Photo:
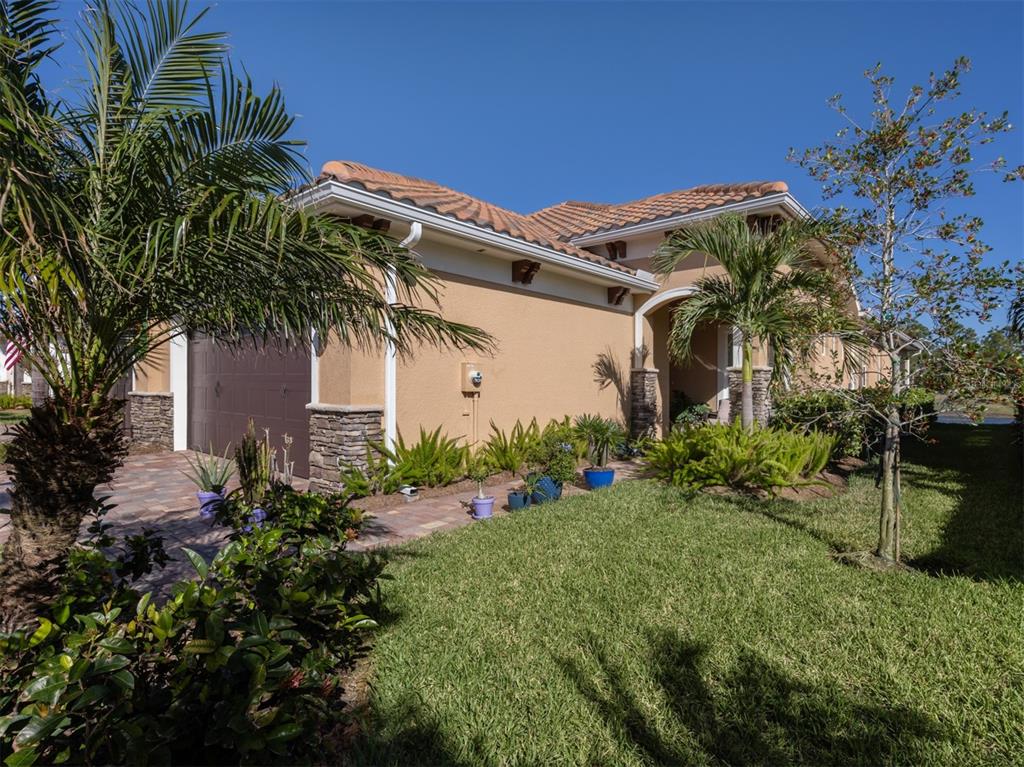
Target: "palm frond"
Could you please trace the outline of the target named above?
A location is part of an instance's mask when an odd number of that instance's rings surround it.
[[[132,4],[122,2],[119,7],[118,24],[119,37],[131,74],[132,96],[139,113],[200,105],[204,96],[209,75],[220,67],[223,55],[228,50],[223,33],[197,32],[197,27],[209,9],[205,8],[190,18],[188,3],[184,0],[170,0],[163,2],[148,0],[145,14]]]

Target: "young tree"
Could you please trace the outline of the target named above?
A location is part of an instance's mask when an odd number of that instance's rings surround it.
[[[853,326],[839,305],[841,294],[830,273],[814,265],[809,245],[823,233],[821,226],[813,222],[789,221],[772,226],[750,225],[743,216],[724,215],[675,231],[656,252],[651,265],[658,274],[669,275],[692,253],[701,253],[714,259],[725,269],[725,275],[705,275],[695,281],[696,293],[682,302],[673,314],[669,340],[670,353],[681,361],[690,357],[694,333],[703,322],[730,325],[739,336],[742,352],[742,425],[749,430],[754,422],[752,385],[754,343],[767,344],[774,352],[777,370],[783,372],[791,368],[796,358],[807,358],[811,347],[808,341],[829,332],[843,338]]]
[[[19,429],[7,452],[13,483],[10,533],[0,563],[0,610],[10,617],[29,613],[52,589],[99,485],[109,481],[124,456],[120,404],[107,397],[113,385],[153,350],[177,334],[200,330],[227,342],[284,340],[305,345],[312,333],[368,345],[393,341],[401,351],[421,343],[485,348],[489,339],[480,329],[445,321],[431,306],[437,284],[414,257],[385,236],[294,208],[286,193],[308,175],[299,152],[302,143],[287,137],[293,121],[276,86],[261,97],[228,63],[224,36],[199,29],[205,10],[192,15],[185,0],[150,0],[144,13],[133,4],[98,0],[87,7],[78,28],[87,76],[84,88],[68,101],[51,96],[39,78],[39,65],[55,48],[54,3],[43,0],[0,0],[0,228],[0,336],[14,340],[53,393]],[[396,288],[398,303],[388,301],[381,276],[387,274]]]
[[[884,564],[899,560],[901,522],[899,454],[900,434],[909,426],[907,412],[898,405],[900,396],[914,379],[901,374],[901,358],[911,345],[924,343],[930,349],[932,370],[939,360],[949,372],[948,407],[969,404],[993,384],[995,372],[964,354],[965,344],[953,336],[961,320],[988,321],[1014,282],[1009,263],[990,265],[983,260],[989,249],[979,238],[983,220],[950,203],[974,195],[974,181],[983,171],[1002,175],[1006,182],[1024,177],[1024,166],[1008,171],[1002,157],[981,161],[976,154],[989,152],[987,145],[1012,128],[1006,113],[994,117],[975,109],[957,111],[954,103],[960,95],[960,81],[971,65],[962,57],[945,73],[930,76],[927,86],[915,85],[901,101],[892,97],[894,78],[883,74],[880,65],[866,72],[874,107],[865,120],[854,119],[837,94],[829,103],[844,122],[835,139],[790,157],[822,183],[824,197],[836,204],[827,214],[851,250],[849,268],[861,300],[867,333],[884,358],[883,383],[893,395],[872,407],[872,413],[886,424],[881,457],[881,505],[877,555]],[[927,331],[924,339],[911,339],[901,330],[916,321]]]
[[[1024,291],[1019,289],[1011,304],[1008,316],[1009,326],[1012,332],[1020,339],[1024,339]]]

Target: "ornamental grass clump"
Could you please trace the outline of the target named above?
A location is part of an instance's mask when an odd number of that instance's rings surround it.
[[[700,427],[689,427],[674,431],[664,439],[651,445],[644,456],[655,477],[676,486],[696,489],[714,486],[725,486],[742,490],[770,490],[812,483],[829,462],[836,444],[835,436],[814,432],[804,434],[777,429],[761,428],[745,431],[737,421],[730,425],[716,424]]]

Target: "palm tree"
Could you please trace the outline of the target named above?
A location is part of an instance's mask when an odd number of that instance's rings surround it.
[[[687,256],[698,252],[719,262],[725,271],[725,275],[704,275],[695,281],[696,292],[675,310],[669,337],[669,353],[683,361],[691,355],[693,335],[702,323],[717,323],[733,327],[742,347],[742,426],[751,428],[754,421],[752,384],[753,378],[753,345],[759,341],[774,350],[776,374],[786,374],[797,360],[809,356],[812,341],[827,332],[838,336],[847,346],[843,364],[852,366],[857,355],[857,325],[841,311],[841,293],[828,273],[812,266],[807,246],[823,232],[819,225],[806,222],[782,222],[772,227],[752,226],[741,216],[724,215],[675,231],[656,252],[652,262],[655,272],[670,275]]]
[[[55,48],[54,3],[47,0],[0,0],[0,228],[0,336],[13,340],[52,391],[52,399],[33,410],[7,451],[13,482],[10,536],[0,563],[0,612],[31,608],[51,590],[99,484],[109,481],[124,456],[120,408],[107,397],[113,385],[154,349],[178,334],[201,330],[229,343],[283,341],[304,345],[312,332],[348,343],[375,345],[390,341],[406,351],[422,343],[487,348],[490,338],[477,328],[445,321],[437,312],[436,282],[417,260],[388,237],[326,216],[304,213],[289,202],[288,190],[309,176],[301,157],[301,142],[287,137],[293,121],[276,86],[261,97],[247,78],[236,75],[226,55],[225,36],[198,28],[205,12],[191,13],[185,0],[150,0],[143,13],[134,4],[96,0],[83,12],[78,28],[87,78],[71,101],[50,96],[39,77],[39,65]],[[381,275],[387,275],[397,291],[397,303],[387,300]]]
[[[1024,288],[1017,293],[1010,306],[1008,319],[1010,328],[1014,335],[1019,339],[1024,340]]]

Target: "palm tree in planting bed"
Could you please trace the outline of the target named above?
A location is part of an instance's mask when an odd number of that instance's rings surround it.
[[[841,309],[845,296],[829,273],[813,265],[808,246],[824,232],[815,222],[785,221],[772,225],[750,224],[742,216],[724,215],[675,231],[656,252],[652,262],[655,272],[669,275],[690,255],[698,252],[719,262],[726,274],[706,274],[695,281],[696,293],[685,299],[673,313],[669,341],[669,352],[683,362],[691,356],[693,337],[698,327],[708,322],[733,327],[742,348],[742,426],[751,429],[753,422],[753,345],[758,341],[773,349],[776,375],[786,374],[797,361],[809,357],[813,341],[829,333],[844,343],[843,367],[852,368],[861,357],[862,343],[856,322]]]
[[[88,78],[72,102],[51,97],[39,79],[39,65],[56,48],[52,1],[0,0],[0,88],[4,109],[0,129],[0,335],[13,340],[53,393],[18,429],[7,453],[13,485],[10,535],[0,560],[0,614],[14,624],[32,615],[52,592],[84,515],[95,507],[94,488],[110,480],[124,457],[121,403],[109,400],[110,388],[149,353],[177,334],[200,330],[228,343],[306,343],[314,330],[322,339],[333,333],[344,343],[375,345],[391,340],[403,351],[421,343],[486,348],[490,339],[479,329],[446,321],[435,311],[418,307],[435,305],[436,283],[414,257],[385,236],[324,216],[304,213],[289,203],[286,192],[308,176],[300,154],[301,142],[286,137],[293,121],[276,86],[261,96],[228,63],[224,35],[198,29],[205,11],[193,14],[182,0],[151,0],[144,12],[127,3],[94,2],[83,12],[78,30]],[[384,273],[395,283],[399,302],[390,304],[381,289]]]

